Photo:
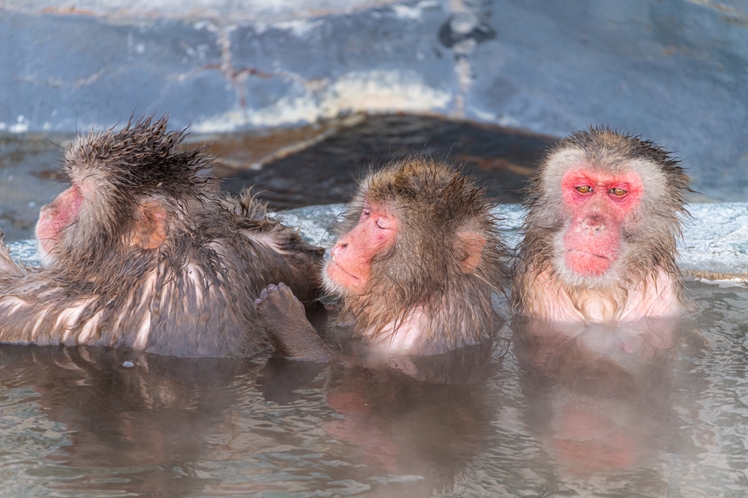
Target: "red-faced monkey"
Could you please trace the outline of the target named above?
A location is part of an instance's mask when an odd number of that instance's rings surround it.
[[[167,120],[146,118],[115,132],[111,130],[79,137],[66,152],[63,168],[72,185],[42,209],[36,231],[44,261],[43,268],[27,268],[13,264],[3,245],[0,274],[0,341],[44,345],[85,345],[123,347],[161,355],[227,357],[254,354],[268,344],[252,303],[269,283],[286,281],[302,299],[310,299],[317,286],[316,268],[321,264],[322,251],[303,242],[297,233],[266,217],[263,206],[254,203],[248,194],[235,201],[222,195],[213,180],[199,174],[211,163],[202,149],[189,150],[180,146],[184,131],[167,132]]]
[[[499,236],[496,221],[490,212],[492,206],[472,180],[442,163],[424,159],[408,159],[388,166],[364,179],[337,229],[339,237],[323,270],[324,283],[328,292],[341,299],[341,317],[356,319],[354,335],[360,336],[371,347],[391,354],[414,355],[438,354],[465,346],[489,342],[495,327],[495,315],[490,296],[506,282],[507,251]],[[296,341],[305,334],[314,334],[297,304],[292,315],[280,311],[294,309],[292,293],[283,287],[269,289],[266,299],[257,304],[260,315],[278,349],[291,358],[325,358],[324,354],[309,353],[313,341]]]
[[[686,308],[679,271],[676,265],[676,240],[681,232],[681,217],[687,214],[684,205],[684,194],[689,191],[686,174],[668,152],[648,141],[602,128],[577,132],[558,143],[548,155],[529,186],[526,204],[528,212],[524,225],[524,240],[519,247],[512,294],[520,313],[554,321],[613,323],[636,320],[645,317],[669,317],[681,315]]]

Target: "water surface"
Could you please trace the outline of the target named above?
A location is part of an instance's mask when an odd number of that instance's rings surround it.
[[[691,318],[680,322],[654,322],[613,330],[547,327],[517,319],[490,351],[465,350],[447,358],[365,364],[351,357],[332,365],[309,365],[271,360],[264,356],[246,360],[189,360],[139,355],[121,351],[3,346],[0,350],[0,487],[6,495],[113,496],[122,494],[304,496],[425,496],[442,494],[464,496],[742,496],[748,485],[748,435],[747,288],[688,282],[688,294],[698,305]]]

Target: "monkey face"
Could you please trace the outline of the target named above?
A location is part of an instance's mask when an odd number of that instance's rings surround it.
[[[386,251],[394,244],[399,227],[399,222],[393,211],[384,205],[365,202],[357,224],[349,231],[339,238],[331,252],[331,258],[327,263],[324,270],[324,280],[328,291],[338,294],[344,294],[348,293],[359,294],[366,289],[370,279],[372,260],[378,255]]]
[[[549,226],[550,258],[554,271],[565,284],[572,287],[601,288],[611,286],[635,273],[648,273],[653,267],[642,267],[662,250],[665,254],[669,250],[678,221],[674,213],[683,204],[673,194],[663,167],[652,159],[635,155],[629,148],[639,143],[623,137],[606,132],[595,138],[599,143],[587,148],[576,147],[563,147],[549,157],[544,168],[541,184],[542,194],[533,214],[534,223]]]
[[[633,171],[617,174],[585,168],[567,170],[561,182],[563,204],[571,214],[565,228],[557,241],[563,271],[571,273],[579,277],[601,277],[608,272],[621,255],[622,233],[626,223],[639,204],[643,189],[641,178]]]
[[[556,321],[604,322],[637,319],[650,316],[677,316],[685,309],[682,288],[675,259],[677,237],[680,233],[680,216],[685,214],[684,195],[688,190],[687,177],[678,163],[668,152],[649,141],[603,128],[592,128],[588,131],[576,132],[560,142],[546,158],[534,178],[527,203],[528,213],[524,224],[525,236],[518,254],[513,293],[516,303],[523,313]]]
[[[73,224],[78,217],[83,207],[83,197],[79,185],[73,185],[61,193],[51,202],[42,207],[36,229],[36,236],[39,242],[39,248],[43,261],[49,262],[55,258],[54,250],[64,230]]]
[[[484,341],[493,334],[495,321],[491,300],[492,291],[500,288],[507,273],[505,262],[509,256],[490,212],[492,204],[473,180],[445,164],[413,157],[390,165],[363,178],[356,194],[336,227],[339,236],[323,272],[326,290],[341,299],[341,316],[355,318],[354,335],[363,337],[369,345],[386,344],[386,351],[407,354],[433,354]]]

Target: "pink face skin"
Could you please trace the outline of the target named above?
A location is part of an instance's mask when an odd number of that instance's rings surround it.
[[[73,223],[77,218],[80,213],[83,202],[83,197],[80,189],[76,184],[61,193],[51,202],[42,207],[36,229],[36,236],[39,241],[42,252],[46,255],[51,254],[57,244],[61,231]]]
[[[562,180],[562,196],[564,204],[571,210],[572,216],[571,223],[563,237],[566,267],[582,276],[600,276],[607,272],[618,256],[620,248],[621,225],[638,205],[643,191],[642,179],[635,173],[631,172],[615,175],[580,167],[566,172]]]
[[[332,257],[326,266],[327,276],[334,282],[349,291],[357,294],[363,292],[370,279],[371,261],[375,256],[388,248],[394,243],[399,224],[397,218],[384,206],[366,202],[357,225],[339,239],[331,251]]]

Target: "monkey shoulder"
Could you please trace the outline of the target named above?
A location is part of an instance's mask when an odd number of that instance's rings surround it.
[[[659,266],[656,271],[649,274],[629,291],[627,303],[620,317],[620,321],[631,321],[649,317],[676,317],[683,316],[691,307],[691,303],[683,296],[683,285],[678,275],[674,275]]]

